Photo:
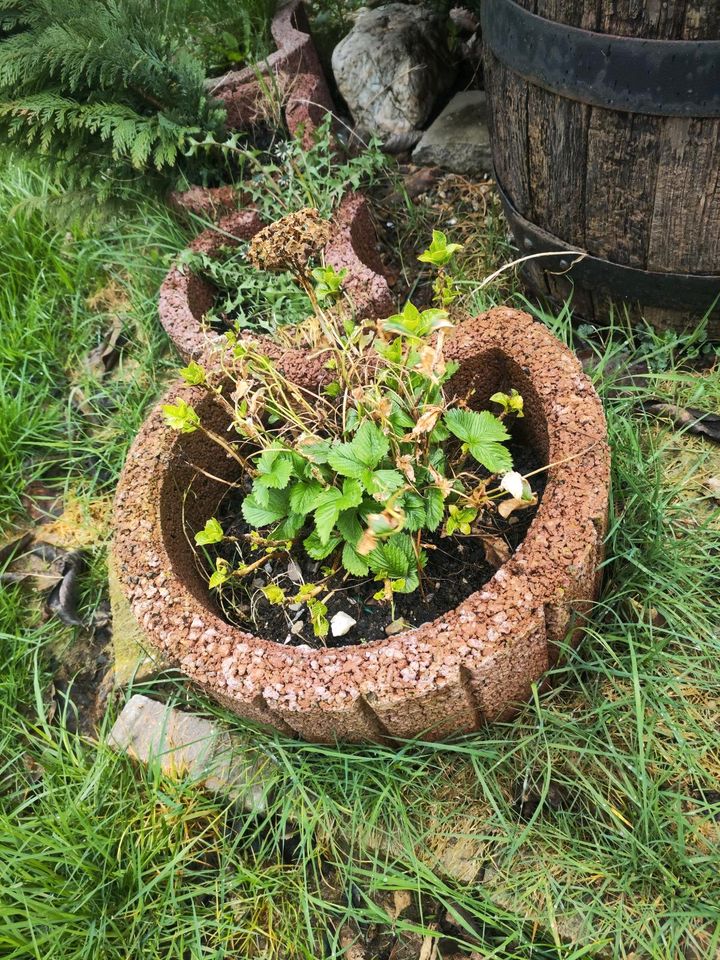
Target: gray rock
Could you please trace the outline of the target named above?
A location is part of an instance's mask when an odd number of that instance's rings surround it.
[[[492,173],[490,136],[487,121],[487,105],[485,91],[471,90],[456,94],[425,133],[412,154],[412,161],[419,165],[438,166],[451,172],[476,175]]]
[[[275,766],[265,758],[258,758],[247,743],[233,737],[218,724],[208,719],[197,717],[141,695],[134,695],[124,707],[110,732],[108,740],[110,746],[144,763],[157,763],[164,774],[171,776],[187,776],[197,781],[204,789],[224,794],[239,802],[250,812],[263,813],[267,806],[266,797],[276,779]]]
[[[437,100],[451,87],[456,71],[448,46],[447,21],[425,7],[390,3],[373,10],[363,9],[349,34],[337,45],[332,56],[332,65],[337,85],[351,112],[359,133],[379,136],[387,149],[404,150],[417,142]]]

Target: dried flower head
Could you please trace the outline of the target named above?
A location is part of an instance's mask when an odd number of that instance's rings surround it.
[[[296,273],[305,272],[309,260],[318,254],[329,240],[331,235],[331,223],[321,218],[317,208],[304,208],[269,225],[256,234],[248,248],[248,260],[255,268],[276,272],[291,270]]]

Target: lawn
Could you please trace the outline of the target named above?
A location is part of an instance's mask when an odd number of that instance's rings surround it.
[[[47,616],[30,582],[0,585],[0,955],[9,958],[163,958],[351,958],[353,936],[371,931],[379,958],[445,958],[714,957],[720,950],[720,738],[720,504],[708,481],[720,476],[720,447],[647,413],[642,402],[653,399],[714,412],[720,410],[720,364],[702,337],[631,331],[619,316],[607,330],[572,330],[568,309],[554,315],[524,300],[512,277],[481,289],[482,277],[511,257],[492,202],[453,227],[467,244],[460,289],[477,311],[502,298],[530,310],[559,337],[580,350],[606,408],[613,460],[612,501],[602,595],[588,618],[586,638],[552,673],[552,689],[534,695],[515,721],[442,744],[408,743],[394,747],[309,745],[253,728],[204,699],[176,674],[110,693],[95,730],[72,683],[83,684],[93,656],[98,635]],[[71,544],[85,549],[80,615],[88,624],[105,601],[112,494],[129,444],[179,362],[156,319],[156,293],[170,261],[189,236],[161,204],[142,200],[119,221],[88,228],[57,226],[47,210],[53,190],[44,176],[6,162],[0,173],[0,462],[0,525],[7,543],[32,524],[27,495],[41,484],[63,499]],[[134,691],[219,719],[271,765],[266,812],[253,816],[186,779],[171,779],[111,751],[105,742],[113,720]],[[108,374],[87,360],[115,325],[121,331],[119,359]],[[446,221],[431,208],[411,211],[408,245]]]

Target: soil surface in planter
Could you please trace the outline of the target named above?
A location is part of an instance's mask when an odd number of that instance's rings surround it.
[[[237,588],[231,600],[227,593],[221,598],[214,590],[220,615],[230,623],[279,643],[320,647],[355,645],[385,638],[387,627],[398,622],[395,632],[432,621],[453,609],[492,578],[502,560],[489,562],[482,544],[482,536],[491,537],[501,550],[504,544],[512,555],[524,538],[537,511],[537,505],[514,513],[507,519],[490,512],[482,517],[476,535],[441,537],[439,531],[425,536],[423,542],[430,545],[423,574],[423,591],[395,595],[394,605],[373,599],[381,585],[371,575],[366,578],[350,577],[343,572],[330,579],[323,593],[336,591],[327,601],[322,593],[319,598],[328,604],[328,621],[338,612],[344,612],[357,621],[345,636],[319,638],[314,635],[305,603],[295,611],[284,605],[271,604],[260,590],[274,583],[290,594],[298,588],[287,572],[295,564],[294,576],[299,583],[312,583],[322,578],[321,568],[330,561],[314,561],[301,549],[290,556],[283,554],[260,569],[254,579],[248,579],[248,589]],[[227,535],[243,540],[251,529],[241,516],[241,505],[250,488],[234,491],[218,507],[217,516]],[[512,442],[509,447],[513,456],[514,468],[525,475],[544,466],[527,446]],[[241,560],[233,543],[226,540],[214,554],[235,565]],[[540,502],[545,484],[545,473],[540,473],[532,478],[531,485]],[[245,562],[255,559],[250,551],[246,551]]]

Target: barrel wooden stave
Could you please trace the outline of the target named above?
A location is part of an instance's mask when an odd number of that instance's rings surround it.
[[[578,245],[598,257],[643,270],[678,273],[712,274],[720,271],[720,119],[655,116],[628,113],[584,104],[536,86],[513,72],[486,48],[486,82],[493,115],[494,154],[497,177],[520,214],[569,244]],[[602,33],[657,39],[720,39],[720,5],[698,0],[616,0],[611,4],[596,0],[516,0],[518,5],[550,20]],[[529,280],[540,292],[564,300],[573,290],[567,279],[544,271],[530,261],[525,270]],[[589,319],[604,319],[609,308],[605,297],[577,287],[574,292],[574,308]],[[657,326],[681,328],[698,319],[695,313],[646,306],[642,315]],[[710,323],[710,335],[720,338],[720,313]]]

